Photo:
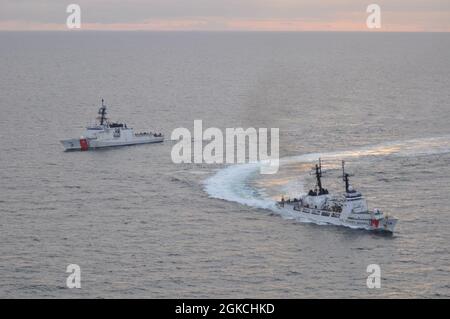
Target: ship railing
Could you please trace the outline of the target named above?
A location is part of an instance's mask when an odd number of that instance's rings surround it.
[[[133,134],[138,137],[140,136],[144,136],[159,137],[163,137],[163,134],[161,133],[145,132],[141,132]]]
[[[319,215],[323,216],[328,217],[331,215],[331,217],[339,218],[341,213],[324,210],[320,210],[304,207],[299,208],[294,206],[294,210],[302,211],[302,212],[310,214]]]

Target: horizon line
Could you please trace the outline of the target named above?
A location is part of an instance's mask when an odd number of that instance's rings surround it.
[[[27,32],[31,33],[36,32],[57,32],[61,33],[65,32],[69,33],[98,32],[144,32],[167,33],[187,32],[206,33],[450,33],[450,31],[444,30],[372,30],[300,30],[244,30],[246,29],[238,30],[237,29],[231,30],[216,30],[212,29],[208,30],[207,29],[203,30],[194,29],[164,30],[136,29],[70,29],[0,29],[0,32]]]

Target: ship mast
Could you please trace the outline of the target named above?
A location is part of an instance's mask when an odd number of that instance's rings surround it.
[[[105,124],[107,119],[106,116],[107,112],[106,111],[106,105],[104,104],[104,100],[102,97],[102,105],[98,112],[99,116],[100,115],[98,118],[100,121],[100,125],[104,125]]]
[[[351,176],[347,173],[345,173],[345,162],[343,159],[342,164],[342,176],[343,180],[345,183],[346,194],[347,193],[351,192],[349,190],[349,176]]]
[[[319,164],[316,164],[315,167],[315,173],[317,181],[318,190],[318,194],[322,194],[323,192],[323,190],[321,181],[322,173],[321,160],[319,157]]]

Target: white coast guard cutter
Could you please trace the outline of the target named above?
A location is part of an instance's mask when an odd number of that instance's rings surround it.
[[[350,175],[345,172],[344,165],[344,161],[342,161],[342,177],[345,184],[345,194],[334,196],[329,194],[328,190],[322,187],[321,179],[322,175],[322,166],[319,158],[319,164],[315,164],[315,174],[317,183],[315,190],[310,190],[308,194],[292,200],[285,200],[283,196],[280,202],[276,202],[279,209],[297,213],[300,216],[312,221],[356,228],[361,228],[376,231],[383,231],[393,233],[398,219],[393,217],[389,217],[377,209],[369,211],[367,203],[362,194],[351,187],[348,179]]]
[[[80,138],[61,140],[62,143],[66,151],[73,150],[79,150],[83,151],[91,149],[108,147],[119,146],[142,144],[163,142],[164,138],[163,134],[159,133],[145,132],[136,134],[132,128],[128,128],[125,123],[119,123],[109,122],[106,116],[106,106],[102,98],[102,105],[98,112],[98,123],[87,127],[85,131]]]

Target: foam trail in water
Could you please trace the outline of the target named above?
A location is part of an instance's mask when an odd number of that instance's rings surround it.
[[[234,165],[220,170],[214,175],[205,181],[205,190],[209,195],[210,197],[232,201],[254,207],[269,209],[275,207],[274,202],[268,199],[258,198],[255,190],[247,184],[248,179],[254,174],[258,172],[260,166],[259,163],[251,163],[247,164]]]

